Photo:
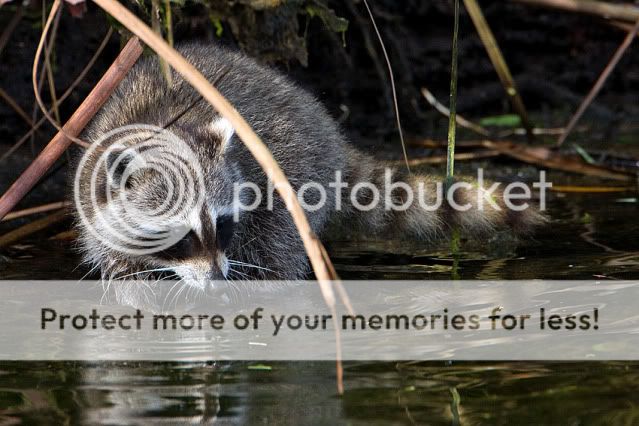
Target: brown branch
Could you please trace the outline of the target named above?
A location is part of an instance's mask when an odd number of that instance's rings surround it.
[[[134,36],[126,45],[116,59],[80,106],[74,113],[64,126],[65,133],[58,132],[38,156],[3,195],[0,199],[0,219],[4,217],[30,190],[52,165],[64,152],[72,142],[64,134],[78,135],[102,106],[140,56],[143,50],[138,38]]]
[[[639,30],[639,19],[628,33],[599,77],[570,120],[564,131],[559,137],[557,141],[557,146],[561,146],[570,134],[577,123],[587,109],[599,93],[605,83],[629,47]]]
[[[582,0],[511,0],[520,3],[541,6],[569,11],[594,15],[610,19],[614,19],[624,21],[636,22],[639,18],[639,9],[631,4],[613,4],[602,1]]]

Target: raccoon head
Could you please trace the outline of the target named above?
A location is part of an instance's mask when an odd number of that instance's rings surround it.
[[[156,276],[184,281],[192,286],[203,287],[210,280],[226,279],[229,269],[229,261],[226,254],[232,245],[239,216],[234,198],[234,183],[240,181],[236,167],[232,167],[226,155],[234,133],[231,124],[224,118],[215,118],[210,125],[191,128],[176,126],[169,131],[155,127],[140,125],[122,127],[102,137],[92,145],[97,148],[86,152],[79,164],[76,174],[74,191],[80,246],[86,261],[101,271],[102,279],[142,279]]]

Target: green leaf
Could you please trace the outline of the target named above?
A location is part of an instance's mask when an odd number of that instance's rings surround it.
[[[479,123],[483,126],[510,127],[521,127],[521,119],[519,115],[513,114],[504,114],[506,115],[493,116],[482,118]]]
[[[260,364],[256,364],[254,365],[250,365],[246,368],[248,368],[248,370],[269,371],[273,370],[272,369],[272,367],[268,365]]]
[[[316,3],[305,6],[306,12],[311,17],[319,17],[328,29],[335,32],[346,32],[348,28],[349,22],[346,18],[338,17],[335,13],[335,11],[321,4]]]

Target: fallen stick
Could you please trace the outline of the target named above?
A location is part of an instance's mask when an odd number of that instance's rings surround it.
[[[601,166],[593,165],[586,163],[581,159],[576,160],[552,150],[547,147],[530,147],[505,141],[493,141],[485,140],[482,145],[488,149],[493,149],[499,151],[503,154],[520,161],[543,167],[581,174],[628,182],[633,182],[635,178],[634,174],[616,171]]]
[[[511,0],[520,3],[541,6],[569,11],[594,15],[610,19],[625,21],[629,21],[633,23],[639,20],[639,8],[631,4],[613,4],[602,1],[582,0]]]
[[[63,220],[67,217],[67,212],[63,211],[59,211],[57,212],[37,220],[24,225],[1,236],[0,237],[0,247],[4,247],[14,243],[21,239],[47,228],[47,227]]]
[[[70,202],[60,201],[39,206],[33,207],[11,212],[6,215],[1,221],[3,222],[12,220],[32,215],[60,209],[71,206]]]
[[[459,161],[481,159],[496,157],[502,154],[499,150],[480,150],[475,152],[463,153],[455,153],[454,157],[455,161]],[[418,166],[428,164],[445,164],[447,160],[447,155],[440,155],[438,156],[433,156],[422,158],[414,158],[408,161],[410,166]],[[396,161],[392,163],[399,165],[405,163],[402,161]]]
[[[0,198],[0,220],[4,217],[30,190],[69,146],[73,142],[65,136],[65,134],[78,135],[98,111],[140,56],[143,49],[137,37],[133,37],[126,45],[116,59],[90,93],[63,127],[65,133],[58,132],[38,156]]]
[[[601,193],[603,194],[608,193],[631,192],[636,190],[636,188],[631,186],[618,187],[616,186],[612,187],[592,186],[575,186],[569,185],[565,186],[559,185],[553,185],[549,190],[553,192],[574,193]]]
[[[495,152],[512,158],[516,160],[542,167],[591,176],[628,182],[634,182],[636,178],[635,174],[618,170],[613,168],[586,163],[581,159],[570,155],[566,155],[546,146],[532,146],[519,144],[509,141],[477,140],[459,141],[456,145],[466,148],[484,148],[484,153],[489,154]],[[446,148],[447,144],[443,141],[425,140],[410,141],[410,145],[432,148]],[[435,160],[425,159],[417,159],[417,161],[432,162],[441,162],[441,157],[431,157]],[[470,159],[474,153],[469,154],[461,159]]]

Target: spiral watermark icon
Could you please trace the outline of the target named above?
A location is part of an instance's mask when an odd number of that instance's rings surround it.
[[[81,226],[103,244],[112,249],[135,255],[151,254],[167,249],[179,241],[196,226],[206,195],[203,172],[198,158],[189,145],[173,133],[157,126],[138,124],[117,128],[105,134],[85,152],[78,165],[74,181],[74,200]]]

